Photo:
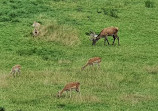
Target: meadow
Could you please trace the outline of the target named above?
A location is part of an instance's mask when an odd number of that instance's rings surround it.
[[[77,111],[157,111],[158,107],[158,39],[158,1],[156,0],[76,0],[4,0],[0,0],[0,52],[0,109],[5,108],[5,111]],[[89,40],[89,36],[85,34],[90,31],[94,31],[98,34],[102,29],[111,26],[119,27],[118,35],[120,38],[120,47],[115,40],[115,45],[104,45],[104,39],[100,39],[95,46],[92,46],[92,41]],[[65,94],[60,98],[56,97],[58,91],[60,91],[68,82],[78,81],[81,85],[81,97],[74,91],[71,98]],[[102,57],[101,67],[88,67],[83,71],[81,71],[81,67],[87,63],[88,59],[95,56]],[[39,37],[32,37],[31,33],[33,29],[32,25],[34,21],[38,21],[42,26]],[[15,64],[20,64],[22,67],[21,75],[14,78],[13,76],[9,74],[11,69]],[[112,44],[113,38],[108,36],[109,43]]]

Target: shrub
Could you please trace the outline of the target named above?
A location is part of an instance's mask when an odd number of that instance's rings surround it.
[[[146,0],[148,1],[145,1],[145,7],[149,8],[153,8],[154,6],[154,2],[149,1],[151,0]]]

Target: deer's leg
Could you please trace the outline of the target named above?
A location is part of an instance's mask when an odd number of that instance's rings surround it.
[[[70,99],[71,97],[71,92],[72,92],[70,88]]]
[[[18,70],[18,75],[20,75],[20,70]]]
[[[105,37],[104,42],[104,47],[106,43],[106,41],[107,39]]]
[[[81,100],[82,99],[81,96],[80,87],[79,85],[77,93],[78,92],[79,92],[79,96]]]
[[[80,92],[80,86],[76,86],[76,91],[79,92]]]
[[[95,69],[94,65],[96,64],[92,63],[91,65],[93,70],[95,70]]]
[[[109,42],[106,35],[105,37],[105,43],[107,40],[107,42],[109,46]],[[104,43],[104,45],[105,45],[105,44]]]
[[[16,74],[14,70],[13,75],[13,77],[15,77],[15,73]]]
[[[68,91],[66,91],[66,98],[68,94]]]
[[[100,64],[98,62],[98,67],[100,67]]]
[[[113,37],[113,42],[112,44],[113,46],[116,38],[114,34]]]
[[[119,41],[119,37],[117,35],[116,37],[118,41],[118,45],[120,45]]]

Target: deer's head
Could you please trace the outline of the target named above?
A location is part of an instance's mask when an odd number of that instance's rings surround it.
[[[90,40],[92,40],[92,45],[96,45],[95,44],[97,40],[98,35],[95,34],[95,32],[91,32],[93,33],[90,33]]]

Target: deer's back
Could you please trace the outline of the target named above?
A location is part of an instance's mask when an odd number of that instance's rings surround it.
[[[78,88],[80,84],[79,82],[75,82],[67,84],[64,88],[65,90],[74,89]]]
[[[100,35],[105,36],[111,36],[115,34],[117,34],[118,30],[118,28],[112,27],[108,27],[110,28],[105,28],[101,31]]]
[[[92,58],[88,60],[88,64],[93,65],[91,64],[100,63],[101,62],[101,58],[99,57],[96,57]]]

